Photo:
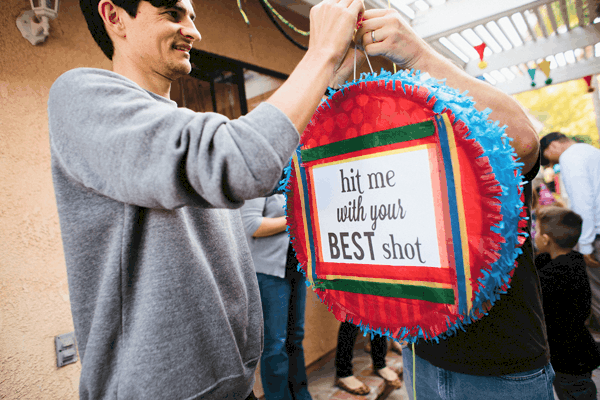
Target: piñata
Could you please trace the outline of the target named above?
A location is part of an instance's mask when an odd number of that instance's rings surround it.
[[[526,235],[523,229],[527,224],[523,201],[521,168],[504,127],[487,119],[492,110],[476,111],[472,99],[439,81],[416,72],[404,70],[397,73],[363,74],[359,80],[346,84],[322,102],[303,134],[284,181],[287,197],[288,230],[302,270],[316,293],[338,320],[355,323],[366,333],[375,333],[410,342],[442,339],[487,313],[501,294],[506,292]]]

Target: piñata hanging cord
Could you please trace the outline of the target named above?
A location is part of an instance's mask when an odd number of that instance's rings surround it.
[[[394,73],[397,73],[397,68],[395,63],[393,63],[393,69]],[[391,9],[391,2],[392,1],[388,0],[388,9]]]
[[[356,77],[357,63],[357,59],[356,54],[357,50],[357,46],[355,43],[354,52],[354,71],[353,82],[356,81]]]
[[[370,62],[369,57],[366,51],[366,49],[364,53],[370,69],[371,73],[374,74],[374,72],[372,66]],[[356,46],[355,49],[356,51]]]
[[[357,55],[356,57],[357,49],[357,45],[355,42],[354,51],[354,67],[353,82],[357,81],[356,80],[357,70]],[[368,64],[372,74],[374,73],[374,72],[370,63],[368,55],[366,51],[364,51]]]

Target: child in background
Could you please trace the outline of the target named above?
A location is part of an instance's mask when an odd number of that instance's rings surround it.
[[[531,216],[532,220],[531,231],[531,236],[534,237],[536,236],[537,223],[537,214],[541,208],[549,206],[565,207],[565,204],[561,200],[557,200],[556,198],[545,184],[538,182],[537,185],[534,179],[534,189],[532,192],[532,197]],[[537,253],[539,253],[537,248],[534,242],[534,247]]]
[[[556,373],[554,387],[560,400],[573,399],[585,399],[596,400],[597,389],[591,378],[592,371],[600,365],[600,352],[593,338],[584,324],[590,312],[591,302],[591,292],[583,255],[571,249],[577,244],[582,228],[582,218],[574,212],[564,208],[551,206],[539,209],[537,217],[537,232],[534,240],[541,254],[535,258],[541,284],[543,308],[545,317],[552,365]]]

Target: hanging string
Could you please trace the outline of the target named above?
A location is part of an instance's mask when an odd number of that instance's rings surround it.
[[[273,14],[274,14],[286,25],[297,33],[302,35],[305,36],[309,36],[310,32],[301,30],[297,28],[288,21],[278,12],[274,9],[268,1],[269,0],[263,0],[264,2]]]
[[[416,393],[416,383],[415,372],[416,368],[415,353],[415,345],[413,341],[412,345],[413,365],[413,374],[412,372],[413,380],[413,400],[417,400]]]
[[[237,2],[240,13],[242,16],[246,24],[249,26],[250,24],[249,20],[247,16],[242,7],[241,0],[237,0]]]
[[[354,51],[354,77],[353,82],[357,81],[356,80],[357,61],[357,54],[356,56],[357,50],[357,45],[355,42]]]
[[[364,53],[366,57],[366,59],[368,63],[371,73],[374,73],[374,71],[371,65],[368,54],[367,53],[366,48],[364,52]]]
[[[268,0],[259,0],[259,2],[263,8],[263,9],[271,21],[284,36],[295,45],[301,49],[305,51],[309,49],[295,40],[281,27],[277,21],[273,16],[269,10],[269,9],[265,3]]]
[[[394,75],[397,71],[397,68],[395,63],[393,63],[393,65]],[[388,9],[391,9],[391,4],[390,0],[388,0]]]

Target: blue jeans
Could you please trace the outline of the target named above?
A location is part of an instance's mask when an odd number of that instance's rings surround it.
[[[416,355],[416,395],[418,400],[550,400],[554,400],[552,385],[555,373],[550,364],[541,369],[530,371],[500,376],[478,376],[452,372],[435,366]],[[413,358],[412,347],[403,347],[404,379],[410,399],[413,400]]]
[[[303,348],[302,343],[304,336],[304,315],[306,300],[306,290],[305,277],[299,272],[295,270],[286,270],[286,278],[257,273],[264,317],[264,349],[261,358],[261,380],[264,390],[266,400],[311,400],[308,388]]]

